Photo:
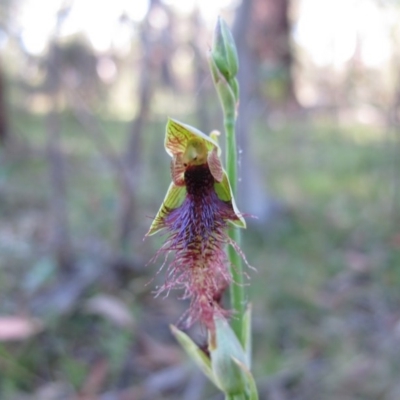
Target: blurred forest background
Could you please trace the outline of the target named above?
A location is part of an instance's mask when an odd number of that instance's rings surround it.
[[[249,226],[243,233],[243,250],[258,272],[249,271],[248,295],[254,310],[254,372],[262,400],[400,400],[400,1],[391,0],[137,0],[1,0],[0,11],[0,398],[7,400],[94,400],[223,399],[186,358],[169,333],[169,323],[175,323],[187,306],[173,293],[167,298],[154,298],[153,290],[163,279],[163,272],[155,276],[160,263],[146,265],[163,241],[159,236],[142,241],[170,183],[169,158],[163,149],[164,129],[168,115],[206,131],[222,129],[221,112],[208,69],[207,54],[217,16],[222,15],[233,29],[239,52],[241,96],[238,125],[240,169],[238,208],[258,218],[248,218]],[[204,332],[196,326],[189,333],[200,343],[205,343]]]

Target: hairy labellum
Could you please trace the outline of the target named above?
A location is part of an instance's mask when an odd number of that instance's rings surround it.
[[[191,302],[188,320],[188,325],[199,319],[211,330],[213,326],[213,314],[224,312],[219,303],[223,292],[230,283],[231,278],[224,249],[224,245],[230,241],[225,231],[228,221],[238,219],[233,209],[230,201],[225,202],[219,199],[214,189],[215,181],[207,164],[197,166],[191,166],[186,169],[184,177],[187,193],[181,206],[168,212],[163,222],[165,228],[170,232],[169,237],[159,252],[175,252],[173,260],[168,266],[167,279],[164,285],[160,288],[159,293],[169,289],[184,288],[183,299],[190,298]]]

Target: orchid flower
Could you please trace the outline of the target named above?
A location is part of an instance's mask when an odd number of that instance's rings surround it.
[[[230,314],[220,306],[222,294],[232,281],[225,249],[226,244],[231,245],[243,256],[237,244],[229,238],[226,229],[230,223],[245,229],[246,224],[242,215],[237,209],[228,177],[222,166],[220,158],[221,150],[217,141],[217,132],[213,132],[209,136],[193,127],[170,118],[166,126],[165,149],[172,158],[171,165],[171,174],[172,180],[165,198],[147,234],[147,237],[165,229],[169,236],[157,253],[156,257],[162,253],[166,256],[163,265],[167,265],[166,282],[158,289],[157,294],[168,293],[172,289],[184,289],[183,299],[190,299],[190,308],[185,314],[187,326],[198,320],[205,325],[211,333],[215,331],[214,317]],[[174,253],[172,260],[168,263],[168,255]]]

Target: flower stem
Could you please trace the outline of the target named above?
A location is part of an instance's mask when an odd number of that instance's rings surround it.
[[[243,340],[243,321],[246,305],[243,281],[243,272],[242,259],[232,246],[228,247],[228,255],[231,267],[231,271],[233,283],[230,287],[230,296],[231,306],[235,313],[232,322],[232,328],[236,334],[241,344],[244,346]],[[237,151],[235,130],[236,114],[235,110],[224,109],[224,123],[226,142],[226,165],[228,177],[231,183],[233,194],[235,197],[237,189]],[[240,246],[241,236],[238,228],[232,226],[229,230],[229,237]]]
[[[223,346],[217,346],[216,351],[211,357],[215,367],[213,369],[214,373],[218,373],[218,377],[225,385],[220,387],[225,394],[225,400],[258,400],[258,395],[255,383],[250,371],[251,367],[251,331],[250,308],[246,313],[247,301],[244,286],[242,255],[236,251],[240,246],[241,237],[238,227],[230,226],[228,232],[230,238],[236,245],[228,247],[227,252],[230,264],[230,269],[232,280],[230,287],[230,295],[231,307],[234,313],[230,326],[232,334],[239,341],[242,348],[245,352],[245,359],[244,363],[227,353]],[[239,65],[237,52],[234,39],[227,25],[222,19],[218,18],[217,24],[214,32],[213,43],[210,53],[209,60],[210,69],[214,84],[223,110],[226,144],[225,148],[226,154],[226,170],[231,187],[232,199],[236,196],[238,179],[237,168],[237,151],[235,129],[237,110],[239,99],[239,85],[236,77]],[[222,370],[226,372],[226,365],[230,365],[231,361],[236,362],[241,371],[245,375],[244,379],[246,388],[242,387],[242,390],[237,391],[237,385],[233,384],[226,374],[219,374],[222,365]],[[218,351],[221,351],[222,358],[218,358]],[[228,335],[224,333],[226,342]]]
[[[248,397],[245,396],[245,394],[229,395],[228,393],[225,397],[225,400],[248,400]]]

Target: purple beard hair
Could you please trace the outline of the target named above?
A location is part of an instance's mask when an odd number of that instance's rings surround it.
[[[198,320],[210,330],[214,330],[214,318],[216,314],[225,315],[230,314],[220,306],[220,301],[223,293],[232,281],[224,248],[227,243],[233,244],[226,233],[227,224],[229,220],[239,220],[230,201],[226,202],[219,199],[214,188],[215,181],[207,164],[196,166],[191,166],[186,169],[184,176],[187,194],[181,206],[168,212],[163,222],[164,227],[169,231],[169,237],[157,254],[166,253],[164,266],[167,262],[167,256],[172,250],[175,256],[168,265],[165,284],[157,291],[157,295],[166,291],[167,295],[171,289],[184,289],[181,299],[190,299],[190,308],[182,317],[187,317],[185,326],[189,326]]]

